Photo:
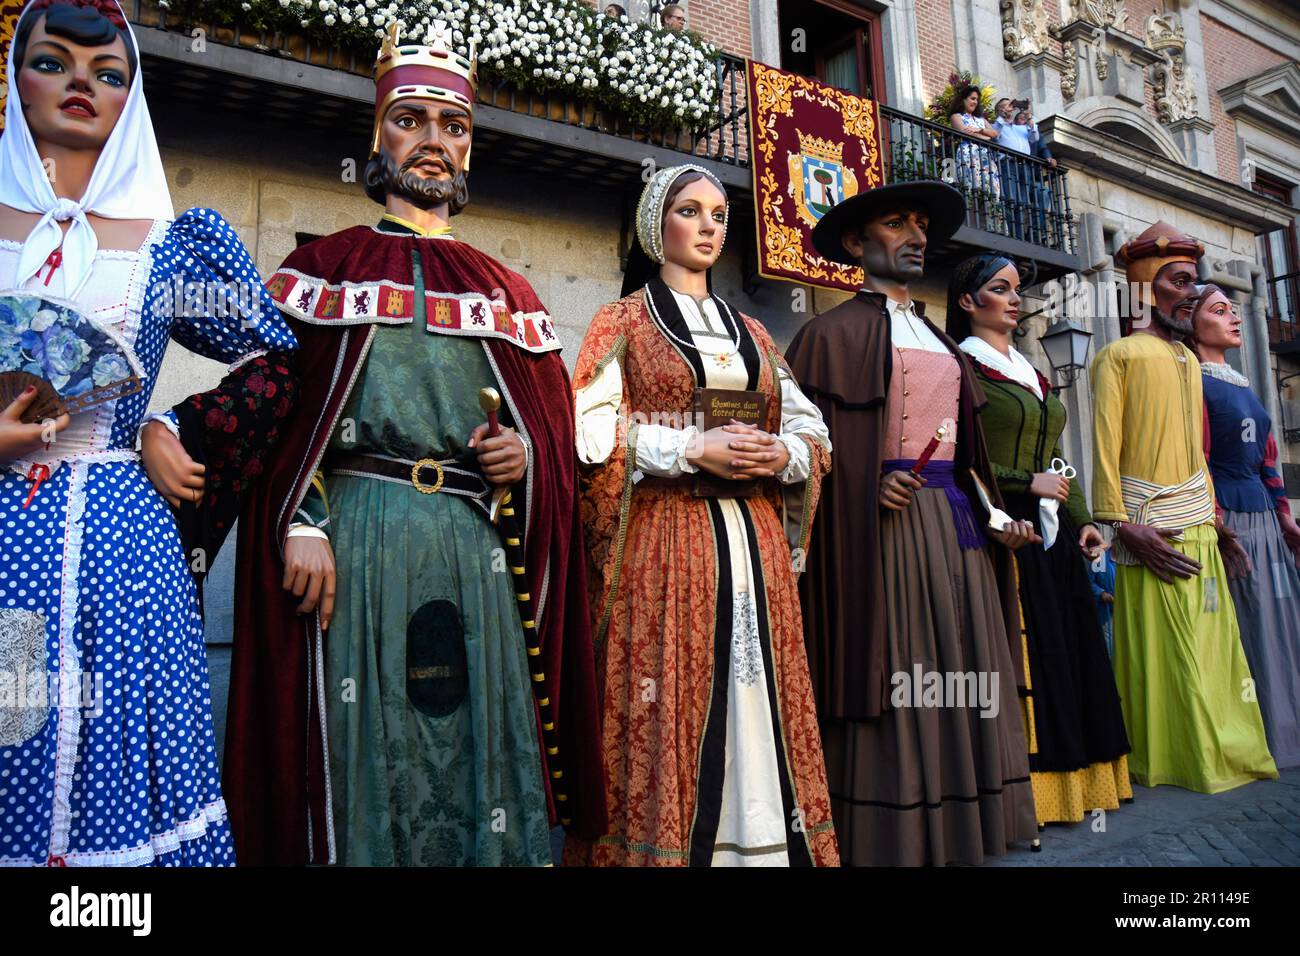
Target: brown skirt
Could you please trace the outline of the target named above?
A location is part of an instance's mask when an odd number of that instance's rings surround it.
[[[828,721],[822,729],[833,815],[842,859],[848,865],[980,864],[986,855],[1002,855],[1012,842],[1033,840],[1036,828],[1026,742],[1014,668],[1006,636],[993,566],[985,550],[960,550],[947,498],[941,489],[922,489],[905,512],[884,512],[881,531],[887,608],[891,709],[872,721]]]

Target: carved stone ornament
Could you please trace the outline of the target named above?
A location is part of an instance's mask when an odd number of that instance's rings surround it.
[[[1011,61],[1024,56],[1041,53],[1047,50],[1050,38],[1048,30],[1048,17],[1042,0],[1001,0],[1000,4],[1003,24],[1004,56]]]
[[[1126,22],[1128,14],[1124,7],[1124,0],[1068,0],[1068,11],[1066,22],[1081,21],[1104,28],[1113,27],[1118,30],[1122,30]]]
[[[1198,98],[1181,51],[1175,54],[1165,49],[1162,53],[1163,61],[1153,67],[1153,91],[1157,117],[1161,123],[1168,124],[1179,120],[1192,119],[1198,117]]]
[[[1179,15],[1175,12],[1150,15],[1145,22],[1144,31],[1146,46],[1154,50],[1171,49],[1184,50],[1186,41],[1184,32]]]
[[[1185,56],[1185,35],[1178,13],[1165,13],[1149,16],[1145,23],[1145,42],[1147,47],[1159,53],[1161,61],[1152,67],[1153,94],[1158,120],[1167,125],[1180,120],[1195,118],[1198,114],[1198,98],[1187,68]]]
[[[1067,44],[1064,51],[1066,64],[1061,73],[1061,88],[1063,98],[1067,100],[1073,99],[1077,91],[1078,79],[1078,52]]]

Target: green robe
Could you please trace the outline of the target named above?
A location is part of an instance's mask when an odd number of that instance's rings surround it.
[[[483,512],[461,495],[420,493],[411,484],[332,474],[325,479],[328,523],[319,494],[313,491],[303,507],[331,536],[339,576],[335,614],[325,640],[326,708],[333,814],[339,861],[349,865],[543,865],[551,863],[547,808],[525,642],[500,537]],[[368,357],[331,440],[331,450],[410,459],[443,459],[464,453],[470,432],[485,418],[476,401],[479,389],[496,381],[480,340],[427,333],[419,316],[410,325],[377,327]],[[408,677],[422,677],[417,695],[418,707],[408,695]]]

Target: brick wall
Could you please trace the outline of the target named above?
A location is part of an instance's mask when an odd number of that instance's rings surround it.
[[[922,99],[927,105],[932,98],[947,86],[949,74],[956,68],[956,57],[952,8],[952,0],[914,0],[915,4],[923,86]]]
[[[683,4],[687,13],[687,27],[728,53],[742,57],[750,57],[752,53],[749,0],[691,0]],[[777,0],[770,0],[774,5]]]
[[[1205,14],[1201,14],[1200,18],[1205,54],[1206,79],[1209,90],[1210,120],[1215,124],[1215,143],[1220,177],[1234,183],[1240,183],[1239,156],[1234,122],[1224,111],[1218,89],[1286,62],[1286,58]]]
[[[1167,5],[1161,0],[1126,0],[1125,6],[1128,16],[1124,30],[1134,37],[1145,37],[1145,21],[1150,15],[1164,13]]]
[[[677,0],[687,13],[687,27],[726,52],[740,57],[750,57],[752,50],[749,0]],[[603,10],[610,0],[583,0],[586,5],[596,10]],[[630,11],[635,9],[637,0],[614,0]],[[662,6],[671,0],[655,0]],[[658,20],[655,16],[651,22],[658,26]]]

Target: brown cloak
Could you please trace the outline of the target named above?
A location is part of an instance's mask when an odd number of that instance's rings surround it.
[[[835,466],[823,481],[821,502],[812,530],[800,591],[810,672],[821,719],[860,719],[876,717],[890,707],[886,656],[884,576],[881,563],[879,490],[892,359],[890,324],[883,294],[864,291],[812,320],[797,333],[786,354],[790,369],[806,394],[818,405],[828,426],[835,453]],[[921,302],[915,304],[917,312],[959,361],[962,371],[956,462],[956,479],[980,514],[978,495],[967,471],[973,468],[1001,506],[977,414],[986,400],[964,354],[944,332],[925,319]],[[1018,605],[1009,550],[990,541],[1018,685],[1024,683]]]

